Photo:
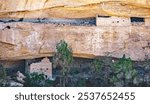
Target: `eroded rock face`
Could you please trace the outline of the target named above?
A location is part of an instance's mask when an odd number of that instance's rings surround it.
[[[57,18],[78,18],[95,17],[97,14],[102,15],[110,15],[130,17],[132,16],[148,17],[149,19],[150,15],[150,1],[148,0],[1,0],[0,5],[0,18],[48,18],[52,17]]]
[[[59,41],[63,39],[72,47],[74,56],[81,57],[90,58],[98,56],[110,56],[119,58],[123,56],[123,54],[124,54],[134,60],[143,60],[146,58],[150,58],[150,26],[146,26],[141,24],[126,26],[91,26],[75,26],[51,24],[47,24],[43,23],[44,24],[36,23],[27,23],[21,22],[23,23],[1,23],[0,26],[0,60],[12,60],[27,59],[31,59],[41,57],[52,56],[56,50],[56,45]],[[5,28],[9,26],[11,28]]]

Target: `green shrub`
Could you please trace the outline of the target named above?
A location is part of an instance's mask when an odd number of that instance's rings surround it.
[[[69,64],[70,65],[72,63],[73,59],[72,50],[64,40],[61,40],[56,46],[57,51],[54,57],[53,58],[53,65],[55,66],[59,66],[63,69],[61,71],[63,81],[62,79],[61,83],[62,81],[62,86],[65,86],[66,79],[70,70]]]
[[[81,78],[76,82],[78,83],[74,86],[81,87],[85,87],[86,85],[86,79],[82,78]]]
[[[99,59],[94,59],[91,66],[92,66],[92,73],[95,75],[93,76],[97,76],[102,72],[103,62]]]
[[[57,50],[56,54],[55,54],[53,59],[54,65],[57,65],[55,66],[60,65],[63,69],[63,67],[67,67],[68,65],[72,63],[73,59],[72,50],[64,40],[61,40],[56,46],[56,50]]]
[[[27,87],[49,87],[53,85],[53,81],[47,80],[45,79],[44,74],[32,73],[30,74],[29,74],[26,76],[24,86]]]
[[[0,79],[5,79],[7,75],[6,73],[6,69],[4,68],[2,64],[0,64]]]
[[[111,82],[115,84],[116,83],[120,83],[118,82],[122,83],[122,80],[124,85],[122,86],[128,86],[129,83],[133,83],[133,81],[137,74],[137,71],[133,68],[133,64],[131,59],[129,58],[127,58],[126,59],[125,54],[122,58],[112,64],[112,66],[111,66],[113,70],[113,75],[111,79]]]

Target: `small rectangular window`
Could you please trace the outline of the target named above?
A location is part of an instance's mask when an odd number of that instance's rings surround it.
[[[112,16],[106,16],[98,15],[98,17],[105,18],[110,18]]]
[[[145,22],[145,19],[144,18],[136,17],[131,17],[130,20],[131,18],[131,22],[137,22],[135,23],[140,22]]]

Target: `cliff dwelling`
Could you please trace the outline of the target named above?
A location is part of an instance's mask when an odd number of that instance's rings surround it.
[[[52,79],[52,64],[49,60],[48,58],[45,58],[41,60],[42,61],[37,63],[33,63],[28,67],[30,67],[29,72],[32,73],[36,73],[36,72],[40,74],[44,74],[45,75],[45,79]]]
[[[96,26],[103,26],[101,27],[106,26],[131,26],[136,25],[143,26],[141,25],[145,26],[149,26],[150,24],[149,23],[150,19],[139,17],[132,17],[128,18],[122,17],[117,17],[105,16],[101,16],[97,15],[96,18]],[[103,22],[104,21],[106,22]]]
[[[0,44],[8,44],[12,45],[13,49],[6,51],[8,49],[4,47],[1,51],[1,55],[0,55],[2,59],[30,59],[30,57],[38,58],[42,56],[52,56],[54,51],[55,53],[55,46],[61,39],[65,39],[71,46],[73,50],[74,56],[77,56],[77,54],[81,57],[85,58],[89,58],[97,56],[106,56],[106,55],[118,58],[121,58],[124,53],[133,60],[142,60],[146,59],[145,54],[150,57],[149,49],[143,49],[143,47],[147,47],[149,40],[149,34],[150,18],[133,17],[125,18],[126,17],[104,16],[97,16],[94,18],[88,19],[82,18],[84,19],[48,19],[46,23],[41,21],[37,23],[31,22],[27,22],[23,20],[22,22],[11,22],[7,23],[1,22],[1,35]],[[80,39],[77,37],[82,37]],[[80,53],[83,54],[84,55],[80,55]],[[56,23],[53,22],[56,21]]]
[[[90,80],[89,75],[95,71],[89,71],[88,69],[94,69],[91,64],[93,60],[101,58],[105,60],[110,59],[111,62],[107,61],[103,63],[102,68],[105,69],[109,68],[103,66],[113,66],[106,63],[115,63],[115,61],[125,57],[131,59],[130,61],[137,62],[149,62],[150,58],[150,4],[149,0],[141,0],[140,2],[137,0],[85,0],[81,1],[75,0],[60,0],[59,2],[55,0],[1,0],[0,5],[0,62],[3,66],[7,66],[7,61],[10,61],[19,66],[23,63],[23,71],[20,71],[24,74],[36,72],[39,74],[44,74],[46,79],[52,79],[52,74],[57,80],[58,73],[59,75],[64,67],[68,70],[62,74],[66,75],[71,73],[69,69],[82,69],[75,72],[83,72],[87,74],[79,76],[84,77],[88,77]],[[53,59],[56,55],[61,56],[58,52],[57,45],[63,39],[71,49],[72,55],[74,60],[72,64],[65,66],[63,58],[57,57],[61,60],[56,63],[60,64],[54,68]],[[146,70],[147,66],[143,66],[144,72],[145,72],[150,69],[150,67]],[[137,70],[142,70],[137,64]],[[13,64],[9,64],[8,71]],[[18,62],[22,60],[22,63]],[[70,76],[71,81],[72,76]],[[18,70],[21,68],[17,68]]]

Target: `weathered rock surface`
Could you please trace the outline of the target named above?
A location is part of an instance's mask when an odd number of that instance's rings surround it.
[[[134,60],[143,60],[146,58],[150,58],[150,26],[141,25],[119,26],[109,26],[111,27],[105,26],[101,27],[97,26],[73,26],[65,25],[65,26],[54,24],[47,24],[29,23],[25,23],[21,22],[23,23],[1,23],[0,26],[0,60],[10,60],[31,59],[40,57],[51,56],[56,52],[56,51],[55,47],[58,42],[63,39],[72,47],[74,56],[79,57],[91,58],[97,56],[108,56],[117,57],[119,58],[123,56],[123,54],[126,54],[126,56],[130,57]]]
[[[107,15],[131,17],[131,16],[146,17],[150,17],[150,0],[1,0],[0,5],[0,18],[48,18],[52,17],[63,18],[78,18],[95,17],[97,14],[102,15]]]
[[[20,83],[14,81],[10,81],[9,84],[10,87],[23,87],[24,85]]]

